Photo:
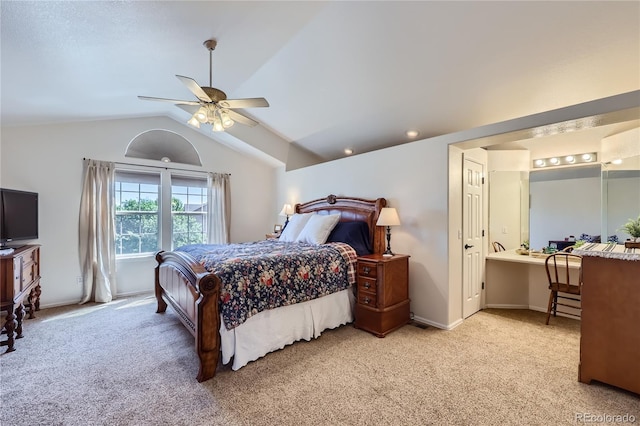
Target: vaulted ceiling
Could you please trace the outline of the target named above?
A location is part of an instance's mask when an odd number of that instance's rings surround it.
[[[251,128],[236,124],[227,134],[213,134],[207,125],[199,131],[238,150],[257,152],[286,164],[289,148],[308,154],[313,163],[344,157],[344,148],[352,148],[356,154],[408,142],[407,130],[419,130],[417,140],[460,131],[633,91],[640,90],[640,2],[408,2],[396,1],[364,2],[301,2],[79,1],[1,1],[1,122],[3,126],[143,116],[166,115],[185,123],[190,114],[168,103],[140,101],[138,95],[190,100],[196,99],[174,75],[190,76],[203,86],[209,83],[209,54],[202,42],[212,38],[219,42],[213,54],[213,86],[225,91],[229,98],[265,97],[271,107],[243,110],[261,124]]]

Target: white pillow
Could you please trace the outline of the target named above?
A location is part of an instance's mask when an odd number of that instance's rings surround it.
[[[310,218],[303,229],[298,236],[296,241],[301,242],[305,242],[313,244],[324,244],[326,241],[330,233],[340,220],[340,214],[328,215],[321,215],[317,214]]]
[[[286,226],[283,230],[279,238],[280,241],[289,242],[295,242],[298,236],[305,226],[308,221],[315,213],[306,213],[304,214],[294,214],[289,220]]]

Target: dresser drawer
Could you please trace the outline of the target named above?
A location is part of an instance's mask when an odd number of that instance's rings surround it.
[[[357,271],[358,276],[366,277],[370,277],[374,278],[377,277],[377,269],[376,265],[372,263],[362,262],[358,262]]]
[[[23,259],[24,264],[29,263],[38,263],[38,257],[39,249],[36,248],[25,253],[21,256]]]
[[[29,284],[33,282],[36,277],[36,264],[31,262],[24,265],[22,271],[22,289],[26,288]]]
[[[376,307],[377,305],[377,299],[375,294],[374,293],[370,293],[358,291],[358,303],[362,305],[368,305],[366,306]]]

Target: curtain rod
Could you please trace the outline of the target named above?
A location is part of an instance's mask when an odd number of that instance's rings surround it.
[[[132,166],[143,167],[155,168],[159,169],[172,170],[192,172],[201,172],[208,173],[207,171],[188,169],[184,169],[172,167],[168,167],[149,165],[131,163],[117,162],[112,162],[116,165]],[[91,160],[88,158],[83,157],[83,161],[86,160]],[[231,176],[231,173],[222,173],[230,176]]]

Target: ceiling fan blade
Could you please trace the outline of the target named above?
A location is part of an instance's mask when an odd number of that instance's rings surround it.
[[[187,104],[177,104],[176,106],[182,109],[192,115],[196,113],[200,108],[200,104],[196,102],[195,105]]]
[[[138,96],[139,99],[144,100],[156,101],[173,103],[173,104],[194,105],[199,105],[201,104],[197,101],[192,101],[178,100],[162,98],[152,97],[142,96]]]
[[[268,101],[264,98],[248,98],[244,99],[228,99],[218,102],[221,107],[234,109],[241,108],[264,107],[269,107]]]
[[[178,75],[175,76],[199,99],[204,102],[212,102],[212,100],[197,83],[196,81],[188,77]]]
[[[259,123],[258,122],[252,119],[245,116],[244,115],[232,110],[228,110],[229,117],[236,122],[252,127],[257,125]]]

